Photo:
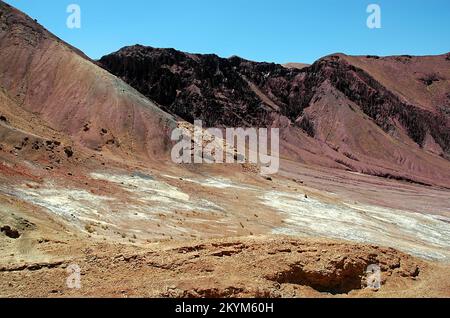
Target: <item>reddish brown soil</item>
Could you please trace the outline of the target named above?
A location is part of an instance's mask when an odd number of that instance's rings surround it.
[[[189,55],[171,50],[151,50],[157,70],[168,66],[159,64],[167,57],[176,59],[159,79],[157,104],[98,66],[77,50],[55,37],[30,18],[0,0],[0,297],[128,296],[173,297],[301,297],[306,296],[319,297],[449,297],[448,232],[450,174],[446,133],[447,124],[445,94],[448,90],[448,72],[439,70],[449,62],[441,57],[411,58],[405,59],[331,56],[301,70],[272,64],[258,64],[235,57],[227,60],[212,56]],[[236,125],[265,124],[282,127],[283,160],[280,174],[270,179],[261,177],[253,167],[237,165],[174,165],[169,158],[171,144],[168,139],[181,111],[193,115],[189,102],[198,102],[200,113],[214,123]],[[201,69],[216,71],[219,64],[222,75],[182,89],[170,104],[163,101],[168,97],[165,76],[174,84],[180,73]],[[361,235],[396,249],[335,239],[313,225],[332,226],[318,222],[323,218],[336,223],[335,234],[349,226]],[[377,263],[382,269],[383,286],[376,292],[364,288],[365,267]],[[67,267],[77,263],[82,269],[82,289],[73,291],[66,287]],[[403,84],[391,80],[389,68],[401,70],[408,79]],[[348,211],[354,215],[353,223],[333,218],[332,212]],[[305,206],[315,210],[317,221],[304,231],[308,221]],[[411,73],[413,69],[439,73],[432,76]],[[220,99],[219,108],[208,109],[208,101]],[[214,79],[241,87],[214,86]],[[295,231],[291,237],[274,235],[281,231]],[[407,105],[406,114],[398,113],[397,105]],[[357,94],[365,101],[375,96],[375,103],[356,101]],[[426,85],[409,93],[407,86]],[[424,122],[416,128],[410,118]],[[196,96],[205,88],[206,99]],[[381,218],[387,214],[393,219],[386,222]],[[407,255],[397,249],[417,255],[423,258]],[[441,101],[445,109],[433,107]],[[182,75],[184,81],[197,79]],[[379,113],[369,113],[372,105]],[[348,231],[349,239],[359,240]]]

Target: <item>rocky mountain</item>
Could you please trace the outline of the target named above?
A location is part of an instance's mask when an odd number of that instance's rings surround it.
[[[276,126],[282,128],[283,144],[283,156],[288,159],[310,164],[316,164],[379,176],[428,184],[450,185],[450,58],[450,54],[424,57],[400,56],[388,57],[366,56],[355,57],[337,54],[325,57],[310,66],[294,67],[248,61],[238,57],[222,58],[215,55],[190,54],[170,49],[159,49],[138,45],[124,48],[100,59],[99,64],[128,83],[149,98],[157,102],[164,110],[191,122],[195,119],[202,119],[206,126],[257,127]]]
[[[170,147],[169,133],[179,119],[190,121],[201,118],[206,126],[233,127],[281,127],[281,149],[284,160],[430,185],[450,187],[450,120],[449,55],[421,57],[402,56],[392,57],[361,56],[357,57],[336,54],[322,58],[312,65],[296,67],[248,61],[238,57],[222,58],[215,55],[190,54],[174,50],[139,46],[126,47],[94,63],[81,52],[54,36],[33,20],[1,1],[0,32],[0,83],[2,102],[0,112],[3,135],[2,148],[5,153],[26,157],[36,153],[37,145],[55,141],[62,143],[59,152],[66,148],[81,147],[98,154],[102,151],[116,157],[142,160],[167,158]],[[67,157],[51,153],[50,163]]]

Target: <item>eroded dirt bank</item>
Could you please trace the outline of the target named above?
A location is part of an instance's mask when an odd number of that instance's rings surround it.
[[[432,297],[449,297],[449,268],[417,259],[391,249],[329,241],[302,240],[283,237],[249,237],[184,242],[163,242],[149,245],[143,248],[103,243],[90,244],[70,242],[53,242],[61,251],[76,248],[78,256],[65,256],[61,253],[45,261],[0,266],[2,296],[62,297],[77,296],[148,297]],[[366,267],[375,263],[381,267],[382,286],[378,291],[366,287]],[[67,267],[76,263],[81,269],[81,289],[67,289],[66,282],[68,276]],[[45,242],[47,246],[53,243]]]

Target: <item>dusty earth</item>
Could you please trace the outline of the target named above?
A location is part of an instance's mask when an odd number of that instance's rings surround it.
[[[446,205],[445,194],[436,189],[429,191],[441,200],[428,199],[436,214],[423,214],[370,205],[364,198],[364,192],[359,194],[358,202],[345,203],[346,194],[342,186],[334,185],[339,176],[322,181],[319,174],[314,178],[339,191],[331,193],[309,186],[309,181],[295,181],[277,176],[270,181],[252,172],[238,171],[225,177],[216,171],[214,177],[204,177],[213,171],[197,171],[175,178],[179,171],[167,169],[164,175],[110,168],[106,171],[91,172],[80,179],[82,172],[73,170],[79,181],[64,182],[60,188],[56,180],[49,188],[46,181],[10,184],[11,180],[4,181],[0,198],[2,233],[0,237],[0,273],[1,297],[67,297],[80,296],[131,297],[450,297],[448,220],[439,208]],[[365,288],[368,265],[380,265],[382,284],[379,290]],[[393,203],[398,195],[405,200],[414,193],[414,186],[393,181],[389,184],[382,180],[376,187],[397,186],[399,192],[392,195]],[[70,289],[66,283],[74,263],[81,269],[81,289]]]
[[[450,207],[447,115],[448,70],[436,78],[418,74],[399,86],[386,76],[392,67],[411,75],[413,66],[442,68],[449,60],[444,56],[408,59],[330,56],[311,66],[287,69],[276,65],[260,65],[234,58],[227,62],[216,57],[179,55],[186,73],[218,62],[230,67],[230,76],[240,76],[230,63],[238,63],[243,71],[257,70],[253,78],[244,76],[234,83],[245,88],[240,100],[233,99],[232,90],[220,85],[214,88],[214,97],[244,113],[249,101],[254,105],[266,104],[288,110],[299,101],[314,120],[316,137],[292,123],[304,120],[298,109],[289,121],[278,111],[276,124],[284,125],[283,153],[280,174],[270,177],[261,177],[257,167],[250,165],[174,165],[170,159],[170,131],[178,125],[188,125],[179,115],[163,111],[181,104],[159,105],[53,35],[29,17],[0,1],[0,297],[64,297],[79,296],[152,297],[450,297]],[[366,287],[367,267],[371,265],[380,266],[382,283],[378,291]],[[81,289],[70,289],[66,282],[73,264],[81,269]],[[305,87],[287,103],[285,84],[297,92],[301,85],[314,85],[314,95],[304,97]],[[254,84],[266,68],[276,70],[267,83]],[[378,123],[366,115],[371,105],[381,111]],[[299,86],[291,86],[275,75],[287,73]],[[416,94],[411,93],[411,107],[404,99],[410,85],[417,85]],[[218,114],[216,119],[239,120],[240,112],[229,116]],[[399,101],[410,111],[392,114]],[[411,118],[423,118],[425,125],[418,127]],[[433,109],[433,102],[442,102],[442,109]],[[179,96],[189,95],[193,87],[186,88]],[[358,83],[351,91],[346,89],[347,83]],[[387,90],[393,86],[402,98]],[[200,84],[209,91],[209,80]],[[424,140],[412,140],[418,132]],[[394,122],[398,115],[405,123]],[[201,59],[200,66],[191,59]],[[375,79],[386,86],[380,88]]]
[[[431,263],[417,259],[393,249],[324,240],[297,239],[288,237],[263,236],[191,241],[167,241],[134,246],[83,238],[65,233],[65,229],[55,224],[45,237],[33,241],[31,237],[16,242],[8,251],[14,251],[21,260],[12,264],[1,264],[0,271],[2,296],[15,297],[79,297],[255,297],[448,297],[449,279],[449,267],[441,264]],[[366,268],[372,264],[378,264],[381,268],[382,287],[378,289],[366,288]],[[81,289],[69,289],[66,284],[72,272],[67,270],[76,264],[81,270]]]

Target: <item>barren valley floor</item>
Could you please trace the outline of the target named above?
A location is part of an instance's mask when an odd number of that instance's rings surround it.
[[[38,181],[4,180],[0,189],[0,222],[21,234],[17,239],[3,233],[0,237],[1,264],[0,269],[2,296],[62,297],[77,296],[152,297],[448,297],[450,292],[449,239],[448,190],[422,186],[339,171],[323,174],[318,168],[297,166],[295,176],[287,172],[269,181],[257,174],[229,168],[187,169],[181,177],[178,167],[136,170],[113,166],[102,171],[72,171],[75,177],[67,178],[54,172],[51,180],[45,177]],[[364,288],[365,270],[371,263],[381,266],[383,286],[377,291]],[[74,264],[80,266],[82,289],[67,288],[68,267]],[[372,203],[375,192],[380,204]],[[420,206],[412,201],[420,195]]]

